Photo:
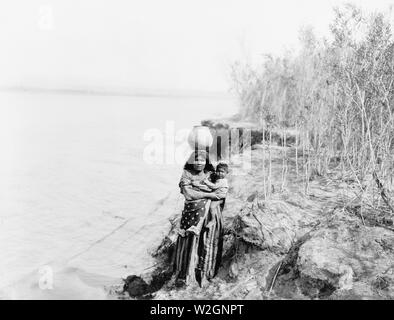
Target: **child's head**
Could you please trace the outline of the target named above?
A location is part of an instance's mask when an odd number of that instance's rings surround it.
[[[218,163],[218,164],[216,168],[216,174],[217,178],[221,179],[225,178],[229,171],[229,168],[227,164],[225,163]]]

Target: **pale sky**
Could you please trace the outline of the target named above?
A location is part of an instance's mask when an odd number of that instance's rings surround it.
[[[105,88],[136,88],[158,90],[187,90],[223,92],[228,90],[228,65],[234,60],[246,54],[254,57],[263,53],[281,53],[285,49],[296,48],[298,32],[302,25],[312,25],[318,35],[327,35],[329,24],[333,16],[332,7],[343,2],[338,0],[215,0],[142,0],[2,0],[0,6],[0,86],[28,86],[58,88],[100,87]],[[367,9],[387,9],[392,0],[352,1]]]

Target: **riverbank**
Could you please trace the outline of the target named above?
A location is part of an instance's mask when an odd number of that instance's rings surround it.
[[[169,270],[169,258],[176,238],[175,227],[180,217],[179,213],[172,218],[169,233],[153,254],[157,261],[156,267],[151,271],[141,275],[143,280],[156,287],[144,298],[155,299],[390,299],[394,297],[394,260],[392,256],[394,249],[394,231],[392,218],[386,211],[361,210],[360,199],[357,195],[356,182],[343,176],[334,168],[323,177],[311,172],[308,177],[308,188],[305,190],[305,178],[296,167],[295,148],[269,145],[263,142],[252,147],[252,168],[241,175],[231,176],[229,193],[224,211],[225,239],[223,264],[217,277],[204,288],[195,287],[175,288]],[[266,162],[268,153],[271,157],[271,189],[268,197],[266,187],[267,167]],[[118,298],[129,299],[128,292],[120,293],[124,289],[120,286],[111,288],[110,293]],[[287,166],[286,181],[282,180],[284,154]],[[236,163],[231,163],[232,168],[240,171]],[[298,155],[302,164],[303,154]]]

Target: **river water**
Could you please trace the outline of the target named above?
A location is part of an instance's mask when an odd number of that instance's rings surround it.
[[[180,97],[144,97],[13,92],[0,92],[0,298],[65,299],[106,299],[104,286],[120,282],[121,277],[140,272],[152,264],[149,251],[160,242],[168,227],[168,217],[181,209],[182,201],[177,185],[181,172],[182,160],[189,151],[185,139],[185,133],[194,125],[198,125],[202,119],[229,116],[236,112],[236,101],[232,98]]]

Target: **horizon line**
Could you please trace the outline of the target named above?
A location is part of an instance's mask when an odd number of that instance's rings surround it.
[[[70,94],[91,95],[114,96],[146,97],[188,97],[213,98],[232,98],[236,95],[229,92],[217,91],[189,90],[176,90],[154,89],[137,89],[133,88],[127,89],[113,88],[115,89],[93,88],[53,88],[45,87],[23,86],[0,86],[0,91],[42,93],[59,94]]]

